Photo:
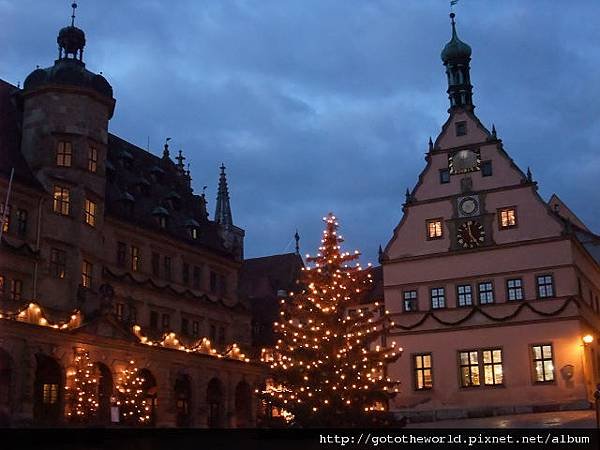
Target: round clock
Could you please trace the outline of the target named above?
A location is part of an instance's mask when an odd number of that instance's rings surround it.
[[[461,212],[465,215],[472,215],[477,212],[478,208],[478,204],[476,199],[472,197],[466,197],[462,199],[461,199],[459,203],[459,208]]]
[[[469,220],[460,225],[457,230],[457,241],[459,245],[466,249],[470,248],[474,248],[479,246],[483,244],[485,240],[485,230],[483,226],[480,222]]]

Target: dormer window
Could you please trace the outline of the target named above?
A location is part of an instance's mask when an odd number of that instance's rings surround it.
[[[171,191],[166,197],[166,199],[169,203],[172,209],[179,209],[180,204],[181,200],[181,196],[176,192],[175,191]]]
[[[128,214],[132,214],[135,201],[135,198],[128,192],[123,192],[119,200],[123,206],[124,211]]]
[[[121,151],[120,156],[122,163],[123,167],[127,169],[127,170],[131,170],[133,166],[133,155],[129,152],[125,150]]]
[[[163,169],[157,166],[153,166],[151,169],[151,174],[154,182],[161,182],[162,179],[165,173]]]
[[[192,219],[188,219],[185,224],[187,231],[188,229],[189,237],[194,240],[198,239],[199,235],[199,224],[196,220]]]
[[[154,208],[152,212],[153,216],[156,218],[158,226],[162,229],[166,229],[168,225],[168,221],[169,213],[165,208],[159,206],[159,207]]]

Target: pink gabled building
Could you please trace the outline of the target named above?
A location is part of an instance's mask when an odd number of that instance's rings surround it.
[[[435,142],[430,142],[426,158],[427,163],[412,191],[407,193],[403,216],[382,256],[385,304],[394,322],[389,334],[404,348],[404,356],[389,368],[389,375],[402,381],[402,391],[390,404],[391,409],[417,420],[432,420],[548,410],[589,408],[595,386],[600,380],[600,237],[589,230],[555,194],[548,202],[541,198],[530,171],[523,172],[506,152],[493,127],[490,132],[474,114],[469,68],[471,48],[458,38],[452,14],[452,38],[441,54],[448,78],[449,116]]]

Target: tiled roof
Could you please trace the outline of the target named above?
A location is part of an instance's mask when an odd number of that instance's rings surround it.
[[[240,290],[245,297],[252,298],[261,298],[273,296],[277,297],[277,291],[280,290],[290,291],[296,289],[296,281],[299,275],[301,269],[304,265],[301,257],[295,253],[282,254],[248,259],[244,260],[240,274]]]

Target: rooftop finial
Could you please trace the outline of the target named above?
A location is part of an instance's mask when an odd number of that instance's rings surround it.
[[[297,228],[294,237],[296,243],[295,248],[296,254],[298,255],[300,254],[300,250],[299,243],[300,238]]]
[[[78,6],[76,2],[73,2],[71,6],[72,6],[71,26],[73,27],[74,25],[75,15],[75,11],[77,7]]]
[[[163,158],[165,159],[169,158],[170,153],[169,150],[169,146],[168,144],[171,139],[170,137],[167,137],[165,140],[164,148],[163,153]]]
[[[181,148],[178,152],[178,156],[175,158],[178,162],[177,164],[179,168],[183,171],[184,167],[184,163],[183,162],[186,158],[182,153],[182,152]]]

